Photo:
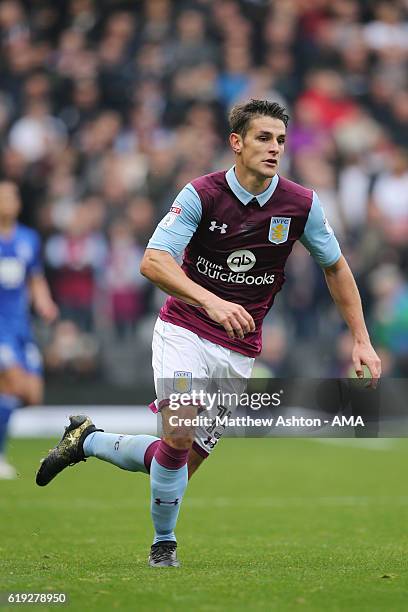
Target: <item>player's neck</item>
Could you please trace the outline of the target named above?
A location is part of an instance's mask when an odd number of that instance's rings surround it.
[[[8,218],[2,219],[0,216],[0,236],[7,238],[11,236],[13,234],[15,227],[16,224],[14,220],[6,219]]]
[[[236,163],[235,170],[235,174],[238,181],[243,188],[250,193],[254,195],[257,195],[265,191],[269,186],[273,178],[266,178],[252,172],[243,167]]]

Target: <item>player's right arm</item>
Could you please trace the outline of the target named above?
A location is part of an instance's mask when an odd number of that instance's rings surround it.
[[[245,334],[255,330],[255,324],[250,314],[240,305],[222,299],[190,279],[184,272],[175,259],[182,253],[195,231],[201,219],[201,201],[194,187],[190,183],[180,193],[177,197],[169,212],[159,224],[150,240],[141,264],[140,272],[165,292],[194,306],[202,307],[211,319],[223,326],[230,338],[243,338]]]
[[[182,269],[168,252],[155,249],[147,248],[140,269],[141,273],[161,289],[167,293],[192,305],[202,307],[211,319],[223,326],[230,338],[238,337],[243,338],[245,334],[255,330],[255,324],[250,314],[240,305],[222,299],[188,278]]]

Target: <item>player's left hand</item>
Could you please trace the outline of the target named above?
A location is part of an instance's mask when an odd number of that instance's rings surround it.
[[[352,355],[353,364],[358,378],[364,378],[364,372],[363,365],[367,366],[371,376],[371,379],[367,386],[374,388],[376,388],[379,379],[381,375],[381,361],[374,349],[369,341],[355,341],[353,346]]]
[[[55,321],[59,314],[59,310],[57,305],[51,300],[47,301],[49,300],[37,304],[36,309],[39,315],[46,323],[50,324]]]

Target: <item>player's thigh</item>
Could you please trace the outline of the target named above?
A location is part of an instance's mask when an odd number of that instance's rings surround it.
[[[208,378],[208,369],[205,353],[202,348],[202,340],[191,331],[158,319],[153,333],[152,350],[152,362],[158,406],[159,410],[164,406],[169,404],[171,397],[177,398],[181,393],[185,397],[189,395],[194,396],[192,392],[196,392],[195,399],[197,404],[197,392],[205,385]]]
[[[41,376],[28,372],[19,365],[0,371],[0,393],[16,396],[26,405],[37,405],[41,403],[43,398],[43,380]]]
[[[227,427],[225,423],[234,413],[240,401],[241,396],[245,391],[253,369],[254,359],[208,342],[207,347],[208,354],[207,359],[214,364],[211,380],[207,390],[212,399],[210,403],[212,407],[206,411],[206,420],[201,421],[196,429],[193,447],[197,453],[204,458],[214,450],[219,441],[226,432]]]
[[[25,402],[26,398],[26,381],[25,377],[26,373],[19,365],[14,365],[0,371],[0,393],[18,397]]]
[[[25,385],[23,360],[17,339],[11,336],[9,337],[2,335],[0,339],[0,392],[6,394],[13,395],[24,399],[24,385]]]
[[[239,397],[244,392],[251,377],[255,359],[237,352],[208,341],[204,341],[208,362],[213,364],[211,371],[211,385],[213,389],[218,391],[220,398],[219,404],[228,404],[232,410],[239,404]]]
[[[42,403],[43,399],[44,384],[42,377],[36,374],[25,372],[26,403],[30,405],[38,405]]]
[[[214,372],[212,384],[219,390],[219,399],[218,406],[221,410],[219,416],[232,415],[240,403],[242,394],[246,391],[249,380],[250,380],[255,359],[234,351],[228,351],[227,359],[218,361]]]
[[[255,360],[254,358],[244,355],[235,351],[230,351],[229,357],[225,369],[221,369],[219,372],[223,379],[230,380],[241,380],[245,387],[245,385],[251,377],[252,372]]]

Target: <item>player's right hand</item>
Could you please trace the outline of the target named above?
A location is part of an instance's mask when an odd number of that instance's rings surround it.
[[[255,332],[255,324],[251,315],[247,312],[243,306],[222,299],[214,296],[214,298],[210,303],[205,305],[204,308],[210,318],[224,327],[230,339],[237,338],[243,339],[246,333]]]

